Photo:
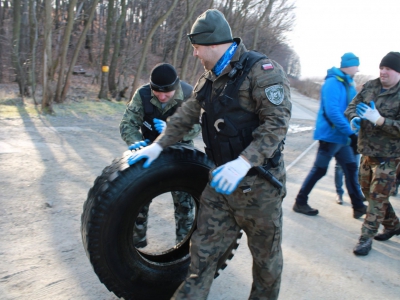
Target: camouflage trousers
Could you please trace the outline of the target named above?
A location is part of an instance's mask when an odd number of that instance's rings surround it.
[[[207,298],[216,270],[218,261],[232,243],[242,228],[248,237],[248,245],[252,254],[253,262],[252,272],[253,282],[249,299],[256,300],[277,299],[279,294],[283,261],[281,247],[282,221],[282,200],[286,193],[285,188],[280,192],[265,180],[257,176],[246,176],[235,191],[230,195],[223,195],[218,193],[208,184],[203,192],[201,197],[196,231],[192,235],[190,248],[191,262],[186,280],[181,285],[171,299],[188,299],[199,300]],[[282,171],[280,176],[275,175],[285,185],[285,175]]]
[[[191,229],[194,219],[194,201],[190,194],[184,192],[178,191],[171,191],[171,193],[174,205],[174,212],[176,231],[176,243],[178,243],[185,238]],[[140,211],[134,225],[133,234],[133,240],[135,245],[140,242],[146,240],[146,234],[147,230],[148,218],[149,207],[151,203],[151,202],[143,206]]]
[[[367,237],[373,237],[378,231],[380,224],[382,224],[384,228],[390,230],[399,228],[400,226],[399,220],[389,200],[389,196],[393,194],[396,189],[396,170],[400,163],[400,158],[377,158],[365,156],[362,156],[360,165],[359,176],[359,182],[362,190],[368,202],[368,207],[366,216],[362,226],[361,235]]]

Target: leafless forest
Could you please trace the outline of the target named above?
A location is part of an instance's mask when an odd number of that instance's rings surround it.
[[[35,103],[42,106],[42,112],[52,112],[54,103],[62,103],[67,99],[73,74],[84,73],[98,89],[98,99],[110,99],[127,86],[130,94],[148,79],[149,71],[156,63],[165,62],[173,64],[177,69],[181,79],[193,84],[203,71],[201,64],[192,55],[191,46],[186,36],[197,16],[207,9],[216,8],[222,11],[231,25],[234,36],[242,38],[248,49],[254,49],[264,53],[281,64],[291,77],[296,78],[300,75],[300,65],[298,56],[288,44],[286,34],[293,29],[295,19],[294,8],[294,1],[284,0],[108,0],[102,0],[20,0],[6,1],[0,0],[0,83],[18,84],[20,97],[32,97]]]

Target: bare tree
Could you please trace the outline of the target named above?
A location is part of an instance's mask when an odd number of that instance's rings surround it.
[[[216,8],[222,11],[230,24],[234,37],[242,37],[244,44],[249,47],[265,53],[271,58],[279,62],[291,76],[297,76],[301,70],[299,58],[288,45],[285,34],[292,29],[294,18],[292,0],[188,0],[184,1],[172,0],[163,1],[155,0],[111,0],[107,1],[91,0],[53,0],[50,5],[52,12],[48,15],[45,0],[13,0],[0,2],[0,81],[17,79],[21,94],[32,84],[32,95],[35,95],[36,81],[43,79],[45,85],[44,96],[49,105],[47,97],[52,90],[47,88],[56,85],[54,102],[63,102],[66,98],[71,82],[73,68],[77,63],[84,64],[89,71],[94,73],[94,79],[99,79],[101,74],[101,84],[98,92],[99,98],[108,98],[108,92],[114,93],[117,89],[125,87],[127,82],[131,81],[131,94],[139,86],[142,78],[147,77],[152,65],[158,61],[170,61],[179,70],[180,78],[192,83],[202,70],[198,60],[192,58],[191,44],[185,36],[197,16],[209,8]],[[100,73],[101,65],[110,67],[108,73]],[[80,51],[84,41],[86,52]]]
[[[85,24],[85,26],[80,36],[75,49],[73,55],[68,71],[66,76],[65,83],[61,96],[61,102],[65,101],[70,84],[70,83],[72,72],[78,58],[79,53],[84,41],[85,40],[88,29],[89,28],[96,10],[97,6],[99,0],[93,0],[91,9],[88,16],[87,15],[88,20]]]
[[[181,63],[181,67],[180,78],[189,82],[194,83],[197,76],[198,65],[198,61],[197,59],[190,61],[193,52],[192,51],[191,44],[187,38],[185,38],[184,43],[185,47],[183,53]],[[213,7],[214,1],[209,1],[208,3],[203,1],[203,2],[198,3],[196,13],[199,14],[208,9]],[[187,32],[190,32],[191,27],[196,18],[192,17],[190,21],[187,25]],[[191,67],[192,73],[189,79],[187,74],[190,63],[192,63]]]
[[[114,0],[109,0],[108,3],[108,7],[107,26],[106,30],[107,30],[106,36],[104,44],[103,53],[102,66],[104,67],[108,67],[109,65],[109,56],[111,37],[113,29],[112,22],[113,22],[114,12]],[[101,84],[100,91],[98,97],[98,98],[103,99],[108,99],[108,70],[106,71],[105,72],[102,68]]]
[[[149,33],[145,41],[139,66],[134,80],[132,86],[132,93],[131,97],[132,97],[135,90],[139,87],[140,83],[140,78],[144,65],[146,57],[152,38],[154,34],[157,29],[161,24],[169,15],[173,10],[178,2],[178,0],[173,0],[173,1],[169,7],[169,9],[162,15],[159,18],[155,23]]]
[[[38,105],[35,94],[36,92],[36,51],[38,36],[38,27],[36,15],[36,1],[34,0],[30,0],[29,3],[29,14],[30,26],[29,24],[30,32],[31,55],[30,79],[32,91],[32,95],[35,105]]]
[[[16,80],[19,86],[20,94],[23,100],[24,95],[25,85],[25,79],[22,68],[21,64],[20,55],[20,47],[21,25],[21,0],[13,0],[13,25],[12,48],[13,48],[12,55],[12,61],[13,65],[16,75]]]
[[[198,4],[202,0],[194,0],[193,3],[190,3],[189,0],[185,2],[187,2],[187,15],[183,23],[181,24],[178,35],[177,34],[178,39],[176,42],[174,52],[173,51],[172,65],[176,66],[178,53],[180,46],[180,42],[182,38],[184,30],[192,19],[195,11]]]
[[[52,105],[52,84],[49,77],[50,77],[52,62],[52,40],[51,42],[52,34],[52,9],[51,0],[44,0],[45,15],[44,26],[44,41],[43,62],[43,90],[42,107],[42,111],[45,113],[53,114],[54,112]]]
[[[254,39],[253,40],[252,49],[256,49],[259,36],[260,25],[263,21],[264,22],[267,24],[271,23],[270,22],[270,17],[272,10],[273,5],[275,1],[276,0],[269,0],[267,5],[264,10],[262,14],[258,19],[255,25]]]
[[[0,84],[3,80],[3,66],[2,62],[3,56],[3,42],[5,38],[5,26],[4,22],[6,10],[6,5],[8,5],[8,2],[6,2],[0,1]]]
[[[116,31],[113,54],[111,61],[109,73],[108,78],[109,91],[110,91],[112,95],[116,95],[117,89],[116,83],[115,80],[116,72],[117,68],[118,58],[120,55],[121,33],[122,25],[125,20],[126,16],[126,0],[121,0],[121,13],[116,25]]]
[[[61,94],[63,83],[65,77],[65,73],[66,59],[70,41],[71,34],[75,18],[75,14],[74,11],[77,0],[71,0],[69,3],[68,15],[67,26],[65,27],[63,40],[61,48],[59,73],[56,91],[54,101],[57,102],[61,102]]]

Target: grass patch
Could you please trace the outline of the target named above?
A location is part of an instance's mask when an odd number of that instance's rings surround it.
[[[64,116],[92,117],[92,118],[105,116],[118,115],[122,116],[123,112],[125,111],[126,105],[125,101],[120,102],[101,100],[84,100],[86,99],[78,101],[69,101],[59,104],[55,103],[53,104],[54,116]],[[42,111],[41,105],[34,105],[33,99],[27,98],[23,101],[19,98],[14,98],[4,99],[0,99],[0,118],[18,118],[26,116],[33,117],[38,117],[44,115]]]

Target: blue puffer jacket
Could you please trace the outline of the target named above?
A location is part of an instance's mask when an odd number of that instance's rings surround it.
[[[339,144],[348,144],[348,138],[353,132],[350,127],[349,121],[345,117],[344,112],[350,102],[357,93],[353,79],[348,75],[343,73],[340,69],[334,67],[329,69],[323,85],[321,89],[321,101],[316,123],[316,128],[314,134],[314,139]]]

